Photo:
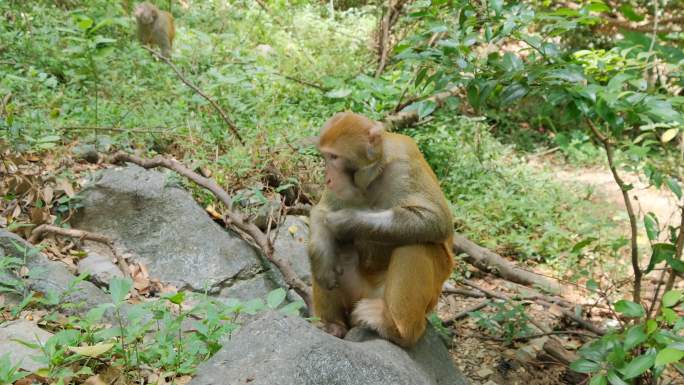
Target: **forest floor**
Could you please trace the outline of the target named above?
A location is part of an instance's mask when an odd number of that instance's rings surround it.
[[[474,318],[470,316],[454,323],[451,354],[458,368],[471,380],[473,385],[548,385],[571,384],[564,376],[566,370],[564,365],[542,358],[542,345],[548,336],[528,341],[516,342],[506,345],[501,339],[493,338],[480,326]],[[620,218],[620,229],[629,232],[622,195],[608,167],[572,167],[549,159],[530,159],[529,164],[533,167],[553,172],[560,182],[588,187],[588,198],[598,203],[607,203],[598,215],[607,215],[613,218]],[[641,224],[644,213],[652,212],[659,218],[661,228],[669,224],[676,225],[672,214],[677,212],[677,203],[669,192],[650,187],[637,176],[623,171],[620,176],[635,187],[630,193]],[[531,301],[524,307],[527,316],[548,326],[554,330],[582,330],[573,325],[568,325],[553,308],[547,308]],[[456,294],[444,295],[437,312],[443,320],[486,300]],[[521,286],[489,275],[475,275],[469,280],[487,289],[513,296],[521,293]],[[559,334],[558,338],[567,350],[577,350],[583,343],[578,337]],[[580,299],[586,303],[579,289],[563,292],[562,297],[577,304]],[[595,324],[602,326],[602,321],[609,317],[602,317],[601,311],[589,314]],[[653,272],[644,283],[647,288],[654,285],[656,277]],[[682,379],[666,378],[664,384],[679,384]],[[489,305],[481,311],[492,314],[495,310]],[[624,264],[629,264],[626,254]],[[640,243],[648,241],[640,238]],[[545,271],[540,267],[539,272]]]

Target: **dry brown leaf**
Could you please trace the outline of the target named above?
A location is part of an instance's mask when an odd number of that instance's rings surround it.
[[[52,201],[54,197],[54,191],[51,186],[47,186],[42,189],[41,194],[46,205],[51,205]]]
[[[220,219],[222,218],[221,214],[217,212],[213,205],[208,205],[205,209],[210,215],[213,219]]]
[[[104,381],[103,381],[99,374],[95,374],[97,375],[92,376],[85,380],[83,384],[86,385],[109,385]]]
[[[38,225],[49,223],[50,217],[50,210],[46,207],[37,208],[39,207],[34,207],[30,209],[30,215],[31,223]]]
[[[69,181],[63,178],[58,178],[57,181],[56,186],[58,191],[63,191],[67,196],[72,197],[76,194],[75,193],[71,184]]]
[[[173,384],[176,385],[185,385],[189,383],[192,379],[192,377],[187,375],[183,375],[185,376],[176,377],[173,381]]]

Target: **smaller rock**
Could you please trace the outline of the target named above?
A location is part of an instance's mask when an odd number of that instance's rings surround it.
[[[84,160],[90,163],[97,163],[99,160],[99,155],[97,151],[95,146],[91,144],[82,144],[73,148],[73,152],[76,157]]]
[[[476,374],[481,378],[487,378],[490,376],[494,373],[490,368],[484,367],[483,368],[477,371]]]
[[[498,385],[497,383],[491,380],[488,381],[482,385]]]
[[[259,274],[254,277],[244,280],[240,280],[236,282],[231,286],[221,290],[219,296],[221,298],[235,298],[244,301],[256,298],[263,298],[271,291],[278,287],[263,274]]]
[[[34,372],[46,365],[35,361],[33,357],[42,355],[40,350],[31,348],[17,341],[23,341],[28,343],[44,345],[52,334],[40,328],[32,322],[27,320],[17,320],[0,324],[0,356],[5,352],[10,352],[9,358],[12,366],[19,365],[20,368],[30,372]]]
[[[88,252],[88,256],[85,258],[80,260],[78,264],[78,270],[79,274],[88,273],[92,281],[98,285],[103,286],[108,286],[112,279],[116,277],[123,277],[123,274],[116,264],[113,262],[111,257],[105,254],[104,255],[87,248]]]

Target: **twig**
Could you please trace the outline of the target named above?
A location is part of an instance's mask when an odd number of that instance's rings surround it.
[[[608,137],[601,133],[592,120],[587,118],[586,120],[591,130],[596,137],[602,144],[606,152],[607,161],[610,170],[616,183],[620,188],[627,213],[629,218],[631,234],[631,262],[634,275],[633,288],[633,301],[637,303],[641,303],[641,288],[642,272],[639,266],[639,259],[637,239],[638,235],[637,230],[637,221],[629,194],[627,185],[620,176],[615,165],[613,147]]]
[[[532,334],[530,335],[515,337],[509,340],[513,342],[525,341],[537,338],[554,335],[570,335],[583,336],[591,338],[597,337],[593,334],[581,331],[567,330],[555,330],[547,332]],[[487,336],[481,335],[472,335],[476,338],[497,341],[509,341],[508,339],[500,337]]]
[[[160,156],[150,159],[145,159],[118,151],[111,159],[111,163],[131,162],[147,169],[159,167],[167,168],[174,171],[212,192],[227,208],[225,215],[229,223],[248,235],[261,250],[266,258],[280,270],[288,286],[296,291],[302,297],[310,311],[312,307],[312,290],[298,277],[288,261],[275,255],[272,244],[266,234],[255,225],[247,220],[245,215],[232,210],[232,197],[212,179],[204,177],[192,171],[176,160],[164,158]]]
[[[235,124],[228,116],[222,108],[211,98],[201,90],[197,86],[190,82],[170,60],[149,47],[143,46],[143,48],[147,50],[160,60],[161,60],[170,66],[184,84],[185,84],[210,103],[215,110],[217,111],[232,133],[238,140],[240,144],[245,145],[245,142],[239,133]]]
[[[681,260],[684,248],[684,205],[681,209],[681,220],[678,234],[675,245],[675,251],[674,260]],[[675,278],[677,274],[674,269],[670,269],[670,272],[664,291],[667,292],[671,290],[674,284]]]
[[[406,4],[407,0],[387,0],[387,10],[383,15],[382,20],[379,24],[378,37],[378,65],[375,72],[375,77],[379,77],[383,72],[387,62],[391,45],[389,41],[392,27],[395,25],[398,20],[404,5]]]
[[[179,136],[183,137],[187,135],[185,135],[166,131],[174,128],[168,127],[152,127],[151,129],[139,128],[112,127],[92,126],[63,126],[58,129],[69,130],[82,130],[105,131],[133,133],[158,134],[163,134],[175,136]]]
[[[82,230],[74,229],[68,229],[59,227],[52,225],[43,224],[33,230],[28,240],[30,243],[35,244],[40,241],[45,234],[48,233],[80,239],[84,239],[102,243],[108,246],[115,257],[121,271],[126,277],[130,277],[130,272],[129,267],[125,259],[115,248],[113,240],[109,237],[99,234]]]
[[[576,315],[574,312],[558,307],[565,317],[567,317],[581,326],[585,329],[590,331],[595,334],[600,336],[605,334],[605,331],[601,328],[586,320]],[[554,306],[553,304],[542,300],[535,300],[539,303],[548,307]]]
[[[472,312],[479,310],[487,306],[491,301],[489,300],[485,300],[478,303],[454,315],[443,321],[444,326],[451,326],[457,321],[468,316]]]

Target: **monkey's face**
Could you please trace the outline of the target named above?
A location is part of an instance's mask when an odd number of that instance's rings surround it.
[[[145,24],[152,24],[156,20],[157,14],[156,10],[147,5],[148,4],[143,3],[136,8],[134,12],[134,16],[140,23]]]
[[[354,183],[354,174],[355,170],[351,167],[347,159],[335,153],[323,151],[322,154],[325,160],[325,182],[327,189],[333,193],[339,199],[345,201],[352,200],[360,195],[359,189]]]

